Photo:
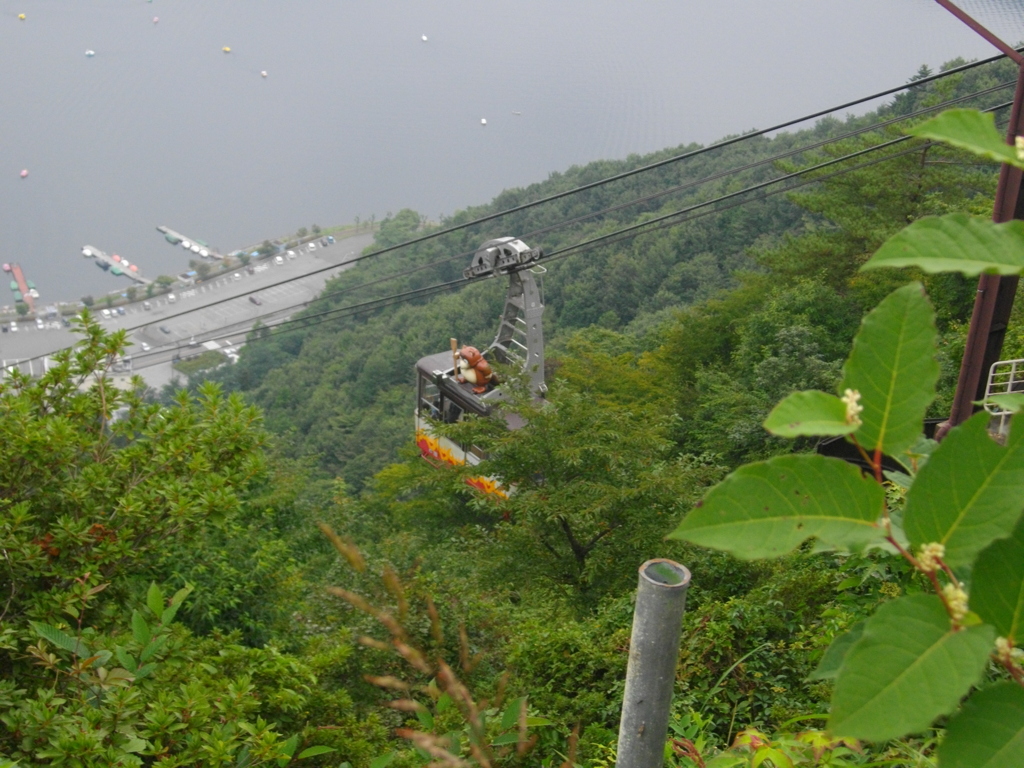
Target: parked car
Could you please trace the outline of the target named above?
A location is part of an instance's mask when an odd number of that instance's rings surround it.
[[[240,272],[235,272],[233,275],[233,279],[237,281],[238,280],[240,280],[242,276]]]
[[[312,242],[311,241],[308,245],[308,250],[311,252],[316,250],[316,244]]]
[[[45,322],[41,319],[43,318],[36,318],[35,321],[36,326],[38,330],[44,330],[45,328]]]
[[[283,265],[284,263],[284,259],[281,255],[277,255],[274,259],[274,263],[277,265]]]
[[[327,235],[327,240],[329,244],[333,244],[336,242],[334,237],[329,235],[328,237]]]
[[[194,338],[196,337],[192,336],[187,344],[191,347],[195,347],[199,345],[199,342]]]
[[[255,266],[251,264],[250,264],[246,266],[246,272],[249,274],[254,274],[255,272]]]
[[[116,308],[116,310],[117,314],[122,315],[122,316],[126,314],[126,309],[122,306],[120,306]]]
[[[150,301],[147,300],[143,302],[143,307],[145,310],[149,310],[153,307]]]
[[[171,329],[167,326],[165,325],[161,325],[160,327],[159,325],[159,330],[165,334],[169,334],[171,333]]]
[[[262,301],[258,296],[254,295],[251,295],[248,297],[250,302],[256,305],[261,305]]]
[[[18,326],[16,321],[11,321],[10,326],[10,332],[17,332],[18,330]]]
[[[170,293],[167,295],[167,299],[168,303],[174,303],[178,300],[177,299],[176,295],[174,293]]]
[[[110,319],[111,317],[111,310],[105,308],[101,310],[101,314],[104,319]]]
[[[288,250],[286,253],[288,259],[295,259],[297,256],[296,252],[293,250]]]
[[[328,244],[328,241],[326,237],[322,237],[320,241],[320,245],[325,248]]]
[[[2,331],[2,333],[8,333],[9,331],[9,326],[5,324],[1,326],[0,327],[0,331]]]
[[[141,342],[141,349],[144,351],[149,351],[152,349],[151,345],[145,342]]]

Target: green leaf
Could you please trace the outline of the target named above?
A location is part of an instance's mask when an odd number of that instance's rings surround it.
[[[948,615],[939,597],[921,594],[885,603],[866,621],[862,637],[848,652],[835,683],[828,729],[835,737],[851,737],[873,741],[883,741],[923,730],[937,717],[953,711],[963,696],[979,682],[986,668],[994,639],[994,629],[986,624],[952,632]]]
[[[919,442],[926,410],[935,396],[935,385],[939,376],[939,366],[936,360],[936,332],[933,311],[920,283],[911,283],[893,292],[864,318],[849,357],[844,365],[844,377],[840,390],[851,389],[860,392],[863,411],[860,416],[863,423],[854,436],[869,453],[876,448],[895,458]]]
[[[141,752],[149,747],[148,742],[136,736],[131,736],[125,743],[120,746],[120,749],[128,753],[136,753]]]
[[[393,751],[385,755],[379,756],[371,761],[368,768],[386,768],[392,761],[395,757],[397,753]]]
[[[38,635],[62,649],[81,657],[88,657],[92,655],[85,643],[79,639],[68,634],[57,628],[45,623],[30,621],[29,623]]]
[[[857,425],[846,422],[846,405],[842,400],[834,395],[818,391],[804,391],[791,394],[775,406],[764,422],[764,428],[773,434],[784,437],[845,435],[856,431]]]
[[[432,731],[434,728],[434,719],[431,713],[424,709],[418,709],[416,713],[417,718],[425,731]]]
[[[832,679],[837,676],[849,651],[862,637],[866,621],[860,621],[852,625],[848,631],[834,639],[827,649],[815,670],[809,675],[808,680]]]
[[[995,405],[999,410],[1014,414],[1020,412],[1024,407],[1024,393],[1019,392],[989,395],[985,400],[976,402],[976,404],[981,405],[988,403]]]
[[[1022,638],[1024,626],[1024,518],[1017,523],[1010,538],[994,542],[978,556],[972,573],[971,608],[985,622],[993,625],[999,635],[1015,642]]]
[[[95,652],[95,667],[103,666],[112,658],[113,654],[111,651],[105,650],[100,650]]]
[[[528,728],[531,727],[539,727],[556,725],[553,721],[546,718],[532,716],[527,718],[526,724]]]
[[[1024,754],[1024,689],[1012,682],[1003,682],[976,693],[967,701],[962,710],[949,721],[944,738],[938,750],[939,763],[944,768],[1019,768]]]
[[[946,272],[957,272],[970,276],[988,273],[1011,275],[1019,274],[1024,267],[1024,222],[1014,221],[996,224],[991,220],[962,213],[954,213],[938,217],[930,216],[919,219],[889,238],[860,269],[865,270],[885,268],[917,267],[929,273]]]
[[[435,706],[436,711],[438,714],[442,714],[448,711],[453,705],[453,701],[450,695],[444,692],[438,699]]]
[[[938,140],[967,150],[987,158],[1024,168],[1024,164],[1017,155],[1015,148],[1006,143],[1004,136],[997,130],[993,113],[969,109],[950,109],[908,130],[908,134],[923,138]]]
[[[152,673],[157,667],[156,663],[148,663],[141,666],[134,672],[136,679],[140,679],[145,677]]]
[[[1010,535],[1024,507],[1024,498],[1019,490],[1024,486],[1024,424],[1012,426],[1004,448],[988,435],[989,414],[982,412],[950,431],[919,473],[907,497],[903,523],[905,533],[914,547],[937,541],[945,546],[944,560],[952,567],[969,566],[978,554],[993,541]]]
[[[281,750],[287,757],[278,758],[276,762],[279,768],[285,768],[290,761],[299,743],[299,734],[294,734],[281,745]]]
[[[507,730],[516,727],[518,724],[520,713],[525,704],[527,697],[523,696],[509,701],[504,711],[501,724],[501,730]]]
[[[875,524],[883,510],[884,492],[880,485],[864,477],[858,468],[841,460],[809,454],[783,456],[742,466],[709,492],[699,506],[690,512],[670,537],[727,551],[739,557],[750,559],[778,556],[786,553],[813,535],[833,547],[856,546],[882,536]]]
[[[165,607],[163,593],[155,582],[150,584],[147,594],[146,602],[149,609],[156,617],[160,617]]]
[[[148,644],[152,636],[150,628],[145,619],[139,611],[133,611],[131,623],[133,636],[134,640],[139,644],[143,646]]]
[[[137,672],[138,666],[134,658],[121,646],[116,646],[115,651],[119,663],[133,673]]]
[[[152,639],[146,646],[140,654],[140,663],[147,663],[157,653],[163,648],[167,640],[167,636],[162,636]]]
[[[296,759],[301,759],[329,753],[336,752],[337,748],[320,745],[307,748],[298,755]]]

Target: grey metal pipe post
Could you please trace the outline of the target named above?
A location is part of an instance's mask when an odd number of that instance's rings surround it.
[[[684,567],[668,559],[654,559],[646,562],[639,568],[639,583],[634,614],[618,742],[617,768],[661,768],[663,760],[686,596],[692,574]]]

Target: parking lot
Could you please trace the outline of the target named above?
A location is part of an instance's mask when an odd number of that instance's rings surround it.
[[[251,271],[243,267],[199,284],[175,289],[173,302],[168,293],[150,299],[151,310],[144,309],[142,299],[124,307],[124,314],[112,313],[110,318],[102,318],[102,308],[93,308],[104,326],[112,330],[123,328],[129,331],[135,368],[151,386],[161,386],[172,378],[171,363],[176,356],[191,352],[190,342],[216,339],[222,346],[228,341],[237,344],[256,321],[271,322],[285,318],[319,294],[325,283],[374,240],[371,232],[340,240],[325,248],[318,244],[315,251],[297,250],[295,258],[282,257],[278,264],[273,257],[251,263]],[[17,331],[0,334],[0,359],[10,361],[45,355],[74,343],[76,338],[59,320],[47,321],[40,330],[34,321],[19,321]],[[249,300],[248,295],[256,295],[259,304]],[[144,342],[151,350],[142,350]]]

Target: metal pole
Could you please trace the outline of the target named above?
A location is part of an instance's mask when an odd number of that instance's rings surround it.
[[[1018,283],[1018,276],[982,275],[979,280],[974,306],[966,340],[958,381],[949,419],[938,426],[936,437],[940,441],[951,428],[970,418],[975,408],[974,401],[983,398],[987,371],[999,358]],[[1019,65],[1018,79],[1007,134],[1007,143],[1013,146],[1016,136],[1024,134],[1024,115],[1021,108],[1024,103],[1024,57],[1018,52],[948,0],[935,0]],[[1024,218],[1024,197],[1021,193],[1023,178],[1020,170],[1004,164],[1001,169],[994,205],[993,220],[998,223]]]
[[[966,341],[957,387],[948,422],[940,426],[937,437],[941,439],[948,430],[968,419],[974,411],[973,402],[984,397],[984,377],[992,363],[998,361],[1018,282],[1017,276],[982,275],[979,280],[975,303]],[[1024,218],[1021,170],[1004,164],[1001,169],[994,206],[993,219],[997,223]],[[1024,133],[1024,112],[1021,107],[1024,100],[1024,65],[1019,69],[1017,85],[1006,142],[1012,145],[1016,136]]]
[[[646,562],[639,568],[639,583],[634,614],[618,742],[617,768],[661,768],[663,760],[687,589],[692,575],[685,567],[667,559],[654,559]]]

